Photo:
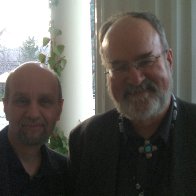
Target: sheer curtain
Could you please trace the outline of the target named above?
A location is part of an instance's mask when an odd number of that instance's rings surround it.
[[[196,0],[122,0],[111,0],[113,1],[105,0],[96,0],[96,28],[97,32],[101,25],[110,15],[123,11],[149,11],[155,14],[161,21],[165,29],[170,47],[173,49],[174,55],[174,62],[175,68],[173,76],[174,78],[174,93],[179,97],[187,101],[196,103],[196,36]],[[98,48],[98,44],[97,42],[96,69],[97,73],[96,82],[96,113],[100,113],[108,110],[113,107],[111,102],[107,94],[107,89],[105,83],[105,77],[104,70],[101,64]]]

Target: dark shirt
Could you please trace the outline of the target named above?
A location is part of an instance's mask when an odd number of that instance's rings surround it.
[[[20,161],[14,152],[8,140],[7,132],[8,128],[6,126],[0,133],[0,196],[58,196],[67,195],[67,196],[71,195],[70,190],[71,192],[70,180],[68,170],[66,157],[56,153],[44,145],[41,147],[42,161],[41,165],[39,170],[35,176],[31,177],[29,175],[25,170]]]
[[[123,117],[123,132],[121,136],[121,142],[119,164],[118,168],[117,195],[120,196],[135,196],[141,195],[148,196],[167,195],[167,193],[164,193],[164,187],[167,186],[168,187],[170,183],[170,174],[171,152],[171,142],[172,142],[170,134],[171,130],[171,126],[173,110],[173,104],[171,104],[170,108],[166,116],[159,127],[155,135],[150,138],[150,142],[154,145],[157,146],[158,150],[154,151],[151,158],[146,158],[145,154],[138,151],[139,147],[144,145],[144,139],[137,135],[133,128],[131,122],[127,119]]]

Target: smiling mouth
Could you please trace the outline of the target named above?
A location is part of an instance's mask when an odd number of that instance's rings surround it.
[[[44,125],[40,123],[35,123],[37,124],[22,124],[23,129],[24,128],[31,129],[40,129],[44,127]]]
[[[24,123],[21,125],[26,126],[33,126],[31,127],[38,126],[43,126],[43,124],[41,123]]]
[[[124,94],[125,99],[127,97],[133,96],[131,97],[136,96],[142,96],[140,95],[144,96],[142,95],[147,94],[150,92],[147,90],[141,90],[143,91],[139,90],[141,91],[127,92]]]

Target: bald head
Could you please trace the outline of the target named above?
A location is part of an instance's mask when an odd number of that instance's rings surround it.
[[[60,82],[56,74],[51,70],[50,70],[42,65],[41,63],[37,62],[27,62],[21,65],[16,69],[12,72],[10,74],[7,79],[5,86],[5,89],[4,98],[7,99],[9,98],[10,90],[10,85],[16,81],[20,81],[25,83],[23,84],[32,83],[32,82],[37,83],[37,85],[44,83],[46,83],[48,79],[49,80],[53,81],[54,85],[56,85],[58,93],[58,98],[61,99],[62,99],[62,91]]]
[[[18,145],[19,142],[21,145],[30,146],[39,146],[45,143],[50,135],[54,129],[56,122],[60,120],[60,116],[62,111],[63,103],[60,84],[56,75],[51,71],[43,67],[40,63],[34,62],[27,62],[20,66],[10,74],[6,82],[5,98],[3,99],[4,109],[5,114],[6,118],[9,122],[8,135],[9,140],[12,145]]]
[[[118,30],[124,33],[125,33],[127,29],[130,29],[135,30],[137,26],[140,22],[138,21],[142,21],[144,22],[142,25],[146,23],[145,28],[143,25],[142,29],[144,32],[149,25],[158,35],[163,49],[163,50],[167,50],[169,47],[168,43],[166,38],[165,31],[161,23],[156,16],[151,13],[147,12],[124,12],[126,13],[121,13],[113,16],[108,19],[102,26],[100,29],[99,34],[100,53],[104,64],[104,57],[103,46],[107,43],[103,43],[107,35],[113,31],[114,30]],[[118,36],[121,36],[121,39],[127,39],[128,37],[122,34],[118,34]]]

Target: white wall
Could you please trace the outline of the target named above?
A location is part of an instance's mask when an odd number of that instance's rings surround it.
[[[62,116],[61,115],[60,127],[68,134],[70,130],[74,127],[81,121],[85,119],[94,114],[93,107],[94,107],[92,91],[92,64],[91,51],[90,18],[90,4],[89,0],[61,0],[56,8],[52,10],[52,17],[57,28],[62,29],[63,35],[59,37],[58,42],[65,44],[65,54],[67,61],[66,66],[62,74],[61,80],[62,84],[64,100],[64,106]]]

